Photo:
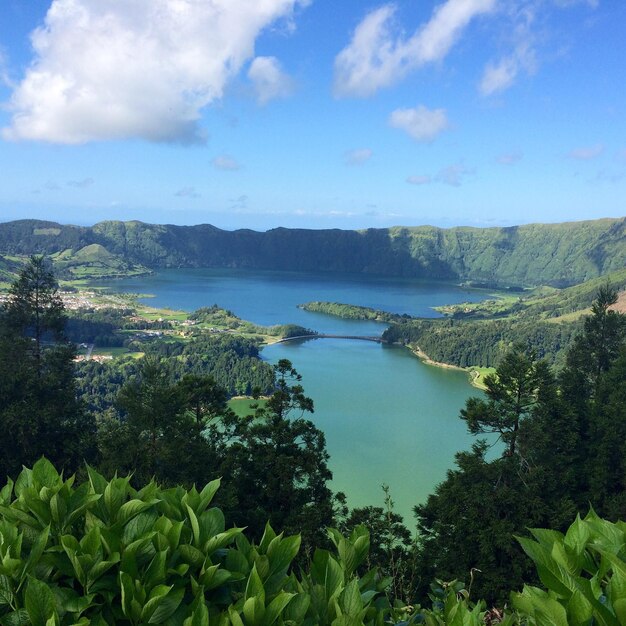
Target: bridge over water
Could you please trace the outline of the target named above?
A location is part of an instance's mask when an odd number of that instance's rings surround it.
[[[329,334],[316,334],[314,335],[306,335],[284,338],[274,342],[274,344],[297,340],[308,339],[324,339],[326,338],[337,339],[364,340],[379,343],[387,343],[379,336],[363,336],[351,335]]]

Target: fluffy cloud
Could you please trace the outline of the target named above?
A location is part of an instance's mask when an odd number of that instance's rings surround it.
[[[492,60],[487,63],[478,86],[479,92],[484,96],[489,96],[502,92],[513,85],[520,74],[532,75],[536,70],[539,64],[541,43],[546,37],[545,29],[541,28],[537,29],[535,23],[542,24],[541,13],[549,11],[553,5],[560,9],[567,9],[580,4],[585,4],[591,9],[595,9],[598,5],[598,0],[510,0],[502,3],[502,14],[508,23],[501,31],[508,33],[505,37],[509,51],[497,60]],[[538,29],[540,34],[536,34]]]
[[[284,73],[278,60],[274,57],[256,57],[253,61],[248,72],[248,77],[253,83],[258,103],[262,105],[274,99],[288,97],[293,91],[293,82],[289,76]]]
[[[405,131],[415,140],[421,142],[431,142],[438,135],[449,127],[448,120],[444,109],[435,109],[431,110],[420,104],[417,108],[397,109],[391,113],[389,120],[391,126]]]
[[[345,161],[347,165],[360,165],[364,163],[370,159],[373,154],[373,150],[366,148],[361,149],[357,149],[349,151],[345,154]]]
[[[576,160],[591,160],[596,158],[600,156],[604,151],[604,146],[601,144],[597,144],[593,146],[581,147],[571,150],[568,154],[569,157]]]
[[[255,39],[264,28],[281,18],[289,19],[295,6],[304,3],[299,0],[137,0],[128,3],[117,0],[53,0],[43,25],[31,34],[35,58],[22,81],[14,90],[9,105],[13,115],[11,125],[3,130],[3,138],[13,140],[39,140],[70,144],[90,141],[137,137],[151,141],[197,142],[204,139],[198,124],[202,108],[221,97],[228,82],[254,54]]]
[[[514,7],[509,16],[512,22],[511,33],[512,48],[511,52],[496,61],[491,61],[487,63],[481,80],[479,84],[479,91],[484,96],[490,96],[505,90],[512,86],[521,72],[532,74],[535,70],[537,63],[535,45],[535,37],[532,26],[536,16],[537,7],[534,2],[511,5]]]
[[[387,4],[369,13],[356,28],[351,41],[335,58],[335,93],[339,96],[368,96],[396,82],[409,72],[428,63],[443,59],[459,38],[465,28],[474,17],[493,11],[496,6],[496,0],[447,0],[435,9],[429,21],[423,25],[407,39],[394,31],[393,19],[396,11],[395,5]]]
[[[232,171],[239,170],[241,166],[234,158],[228,155],[222,155],[215,157],[212,161],[213,166],[217,169],[227,171]]]

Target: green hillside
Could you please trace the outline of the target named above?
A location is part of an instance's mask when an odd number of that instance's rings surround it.
[[[58,255],[67,250],[81,251],[87,259],[78,259],[76,267],[102,262],[102,257],[122,259],[129,267],[163,268],[168,267],[224,267],[277,270],[360,273],[431,279],[458,280],[493,286],[532,287],[542,285],[565,287],[626,268],[626,218],[555,224],[538,224],[501,228],[473,228],[463,227],[444,229],[427,226],[356,231],[335,230],[308,230],[279,228],[264,232],[248,230],[224,231],[210,225],[186,226],[154,225],[137,222],[103,222],[92,227],[80,227],[30,220],[24,220],[0,224],[0,254],[19,255],[41,253]]]
[[[525,296],[505,298],[502,305],[498,300],[489,300],[477,303],[467,303],[439,308],[448,315],[443,319],[429,319],[409,320],[394,324],[382,335],[387,341],[409,345],[422,351],[435,361],[463,367],[477,366],[493,368],[513,345],[520,342],[533,348],[538,356],[557,366],[563,365],[566,353],[574,338],[581,330],[582,315],[588,314],[600,287],[608,285],[617,291],[624,291],[626,287],[626,269],[564,289],[543,289]]]
[[[105,278],[143,274],[150,271],[141,266],[128,261],[120,255],[112,253],[100,244],[94,243],[83,247],[75,251],[68,249],[56,254],[51,255],[57,273],[64,278]]]

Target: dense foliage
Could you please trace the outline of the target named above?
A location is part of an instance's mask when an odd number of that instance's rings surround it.
[[[460,279],[495,285],[542,285],[566,286],[622,269],[626,264],[626,251],[623,245],[626,219],[607,219],[584,222],[479,229],[462,227],[445,229],[426,226],[410,228],[372,229],[364,231],[274,229],[264,233],[248,230],[224,231],[209,225],[191,226],[153,225],[136,222],[103,222],[90,228],[27,220],[0,224],[0,251],[4,254],[59,254],[69,250],[74,256],[78,251],[90,261],[95,254],[98,263],[115,261],[118,268],[125,263],[132,272],[141,267],[226,267],[302,271],[346,272],[443,279]]]
[[[15,474],[24,463],[32,464],[44,453],[61,468],[75,470],[92,450],[94,425],[77,398],[72,359],[75,354],[75,347],[67,341],[63,333],[64,323],[63,307],[54,276],[43,258],[34,257],[11,288],[8,301],[0,309],[0,429],[8,435],[0,440],[0,475]]]
[[[390,342],[416,346],[434,361],[464,367],[474,366],[495,367],[515,343],[522,343],[538,355],[553,364],[561,365],[565,359],[566,353],[574,338],[580,331],[581,323],[556,323],[528,319],[520,320],[509,320],[460,321],[455,319],[435,320],[422,319],[392,325],[383,334],[383,339]]]
[[[475,592],[491,601],[504,601],[509,590],[531,579],[528,564],[511,541],[512,535],[523,533],[526,527],[541,526],[562,530],[576,513],[586,511],[590,504],[600,515],[616,520],[626,517],[626,464],[623,444],[626,433],[626,317],[610,309],[616,298],[616,293],[608,288],[600,290],[591,315],[585,320],[582,334],[574,342],[563,371],[556,377],[546,364],[535,360],[519,346],[503,359],[493,376],[486,377],[486,399],[470,399],[462,415],[472,432],[497,432],[503,443],[501,457],[490,458],[486,442],[477,443],[472,450],[457,454],[457,465],[424,504],[415,508],[422,542],[419,566],[425,581],[434,575],[445,578],[465,577],[473,571]]]
[[[154,481],[133,489],[128,477],[108,481],[91,467],[86,481],[77,485],[73,476],[66,480],[43,458],[0,490],[0,623],[12,626],[164,624],[171,626],[292,626],[381,626],[385,624],[426,624],[430,626],[476,626],[495,623],[532,626],[600,624],[618,626],[626,621],[626,563],[622,554],[626,543],[626,523],[610,524],[591,512],[584,520],[577,518],[564,535],[553,530],[532,530],[533,539],[517,539],[534,564],[545,589],[529,586],[511,596],[513,610],[486,609],[484,602],[472,602],[462,584],[437,581],[431,586],[430,607],[390,602],[386,593],[392,580],[380,577],[376,569],[363,569],[371,543],[365,526],[357,526],[348,537],[328,529],[332,550],[317,549],[306,568],[297,570],[292,565],[300,549],[300,536],[277,535],[269,524],[258,542],[250,542],[242,528],[227,526],[220,508],[210,507],[220,481],[209,482],[202,490],[162,489]]]
[[[208,619],[236,626],[270,626],[274,623],[346,626],[392,622],[477,625],[501,619],[504,624],[622,624],[626,599],[626,524],[608,522],[626,517],[626,317],[613,310],[617,295],[611,285],[602,285],[558,373],[527,346],[513,343],[500,359],[495,374],[486,377],[486,395],[469,400],[461,414],[473,434],[493,433],[501,440],[493,450],[484,440],[457,455],[457,465],[424,504],[416,507],[419,537],[415,543],[393,510],[368,507],[347,513],[327,486],[331,477],[323,433],[303,416],[314,408],[293,365],[287,359],[269,367],[268,398],[245,418],[236,417],[225,405],[229,392],[217,377],[221,355],[234,353],[222,363],[231,373],[239,361],[259,364],[256,342],[226,334],[145,342],[143,360],[122,362],[118,380],[101,390],[111,395],[106,408],[90,416],[78,400],[73,374],[74,351],[63,335],[65,317],[54,278],[43,258],[34,257],[15,283],[0,313],[0,426],[5,434],[0,452],[1,470],[17,479],[0,492],[0,625],[133,623],[206,624]],[[64,481],[45,459],[17,476],[21,464],[32,465],[44,452],[64,471],[83,470],[82,459],[89,461],[88,481],[74,489],[74,478]],[[290,546],[278,583],[273,577],[271,546]],[[502,617],[500,608],[525,583],[540,582],[549,590],[529,586],[510,600],[516,612]],[[115,478],[109,483],[99,474],[134,473],[135,491],[127,479]],[[513,539],[532,527],[549,527],[552,531],[532,531],[536,541]],[[266,528],[267,523],[302,537],[285,539]],[[348,540],[325,528],[334,524],[351,534]],[[371,527],[372,552],[366,556],[367,534],[359,524]],[[294,558],[303,569],[299,576],[287,571]],[[573,518],[588,511],[590,503],[595,510],[566,530]],[[461,582],[430,584],[435,579],[468,581],[467,592]],[[214,495],[222,511],[206,508]],[[430,593],[432,610],[418,607]],[[337,556],[323,550],[330,542],[336,546]],[[468,592],[488,603],[471,603]],[[226,527],[247,526],[247,540],[240,530]],[[209,485],[198,494],[190,485]],[[370,566],[380,566],[379,574],[366,572]],[[220,492],[213,479],[223,476]]]
[[[299,305],[305,311],[321,313],[338,317],[343,319],[364,320],[383,322],[389,323],[403,320],[410,319],[409,315],[401,315],[374,309],[370,307],[358,306],[334,302],[327,302],[314,301]]]

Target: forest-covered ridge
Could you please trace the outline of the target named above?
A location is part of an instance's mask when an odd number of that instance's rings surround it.
[[[113,273],[170,267],[223,267],[298,271],[347,272],[432,279],[459,280],[495,286],[570,286],[626,267],[626,217],[591,221],[484,228],[460,227],[445,229],[429,226],[361,230],[310,230],[279,228],[263,232],[249,230],[225,231],[210,225],[183,226],[107,221],[88,228],[34,220],[20,220],[0,224],[0,254],[6,257],[36,254],[56,255],[71,275],[80,274],[80,266],[113,264]]]
[[[421,356],[427,355],[432,362],[468,368],[494,367],[513,345],[520,342],[534,349],[537,355],[558,366],[563,365],[566,353],[574,338],[581,330],[582,318],[590,313],[592,304],[600,288],[608,286],[620,295],[615,310],[622,310],[626,296],[626,270],[621,270],[563,289],[544,287],[520,293],[497,292],[493,298],[476,302],[469,302],[436,307],[444,318],[421,318],[405,314],[401,315],[347,303],[329,302],[310,302],[300,306],[306,310],[348,319],[373,320],[391,324],[382,336],[388,342],[406,344]]]

